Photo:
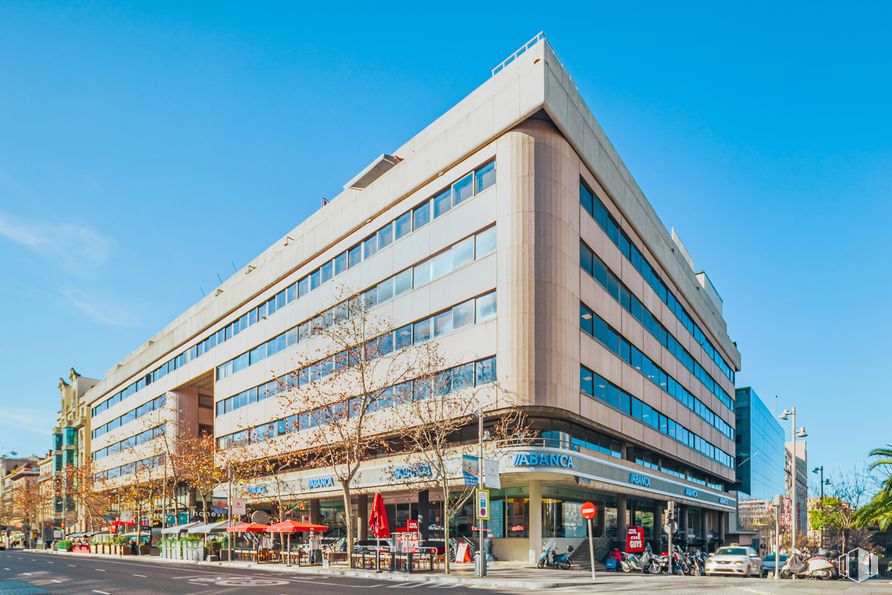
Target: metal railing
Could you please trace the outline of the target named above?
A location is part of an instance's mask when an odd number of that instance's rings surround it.
[[[492,76],[494,76],[510,64],[529,49],[541,40],[545,40],[544,32],[541,31],[532,38],[502,62],[494,68],[492,70]]]

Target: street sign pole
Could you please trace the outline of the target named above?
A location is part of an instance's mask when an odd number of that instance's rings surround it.
[[[588,536],[590,555],[592,580],[595,581],[596,575],[593,541],[593,535],[592,520],[590,517],[588,520]]]
[[[675,516],[675,502],[669,501],[667,509],[667,532],[668,536],[667,540],[668,546],[668,574],[673,575],[673,564],[674,560],[673,545],[673,524]]]

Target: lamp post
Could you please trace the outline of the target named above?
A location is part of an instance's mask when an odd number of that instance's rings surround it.
[[[796,428],[796,417],[797,411],[795,406],[790,409],[785,409],[778,418],[785,421],[791,419],[792,450],[791,457],[791,490],[792,494],[791,499],[791,554],[795,555],[796,547],[796,536],[798,511],[797,508],[797,462],[796,443],[797,437],[802,438],[808,437],[804,427]]]
[[[830,485],[830,479],[824,480],[824,469],[823,465],[820,466],[816,467],[811,471],[814,473],[820,473],[820,506],[822,510],[824,506],[823,500],[824,500],[824,485]],[[824,547],[824,531],[823,526],[821,530],[820,541],[820,546],[822,550]]]

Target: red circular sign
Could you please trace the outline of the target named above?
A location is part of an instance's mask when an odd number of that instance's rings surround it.
[[[583,518],[587,520],[593,519],[597,513],[597,508],[595,504],[591,502],[584,502],[581,507],[580,511]]]

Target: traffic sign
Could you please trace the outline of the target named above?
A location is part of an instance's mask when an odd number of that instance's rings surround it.
[[[477,503],[477,520],[489,520],[490,512],[490,505],[489,490],[483,489],[478,489],[476,501]]]
[[[594,503],[586,501],[582,505],[580,511],[583,518],[587,520],[593,519],[597,514],[597,507]]]

